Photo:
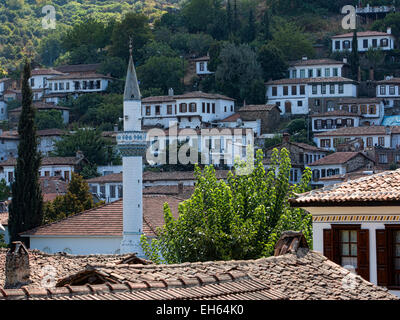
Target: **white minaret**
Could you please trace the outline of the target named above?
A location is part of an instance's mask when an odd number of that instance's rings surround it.
[[[141,129],[141,97],[132,55],[132,43],[130,43],[130,57],[125,86],[123,107],[124,117],[124,132],[118,134],[117,138],[118,146],[123,158],[123,238],[121,244],[121,254],[130,253],[137,253],[143,255],[139,240],[143,230],[143,212],[142,189],[142,156],[145,152],[146,146],[146,141],[145,134]]]

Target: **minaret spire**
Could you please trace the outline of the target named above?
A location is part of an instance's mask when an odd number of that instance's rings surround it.
[[[129,62],[126,79],[125,85],[124,96],[124,100],[139,100],[141,99],[141,95],[138,82],[135,68],[133,60],[133,42],[132,37],[130,37],[129,44],[129,54],[130,52]]]

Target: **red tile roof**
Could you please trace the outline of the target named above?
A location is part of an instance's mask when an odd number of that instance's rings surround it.
[[[193,91],[195,92],[190,92],[179,95],[169,96],[155,96],[144,98],[142,99],[142,103],[163,102],[170,102],[174,101],[178,99],[194,99],[198,98],[203,99],[213,99],[211,100],[219,99],[235,101],[235,99],[219,94],[206,93],[201,91]]]
[[[247,105],[242,107],[239,111],[239,112],[264,111],[270,111],[274,109],[274,108],[278,108],[279,111],[279,108],[275,105],[277,104],[269,104],[265,105]]]
[[[334,206],[357,205],[361,206],[370,205],[400,205],[400,169],[393,171],[386,171],[346,182],[329,186],[302,194],[297,195],[297,197],[290,199],[291,204],[296,207],[319,206]]]
[[[71,74],[57,76],[47,79],[50,81],[56,80],[73,79],[71,80],[78,79],[112,79],[112,77],[100,74],[94,73],[69,73]]]
[[[49,68],[51,69],[35,69],[31,71],[31,75],[33,76],[46,75],[60,75],[64,74],[62,72]]]
[[[90,72],[95,72],[100,68],[101,64],[80,64],[76,65],[66,65],[60,66],[53,68],[60,72],[65,73],[71,73]]]
[[[41,162],[41,166],[54,165],[64,165],[71,166],[76,165],[79,161],[81,159],[74,157],[43,157]],[[16,158],[10,158],[5,161],[1,162],[0,161],[0,166],[14,166],[18,163]]]
[[[371,31],[365,31],[361,32],[357,32],[357,37],[362,37],[379,36],[392,36],[393,38],[393,35],[385,32]],[[333,36],[332,38],[346,38],[353,37],[353,32],[349,33],[347,33]]]
[[[210,57],[208,56],[204,56],[197,58],[193,59],[193,61],[209,61],[210,59]]]
[[[335,110],[333,111],[329,111],[324,113],[320,113],[312,114],[311,117],[322,117],[339,116],[355,117],[359,117],[361,116],[355,113],[352,113],[348,111],[344,110]]]
[[[398,126],[387,127],[383,126],[365,126],[361,127],[345,127],[335,130],[327,132],[318,133],[313,136],[318,137],[341,136],[355,136],[376,135],[388,135],[387,130],[392,133],[396,133],[396,134],[400,133],[400,127]]]
[[[240,120],[240,114],[238,113],[234,113],[234,114],[222,120],[219,121],[224,122],[236,122],[239,118]]]
[[[117,201],[70,216],[63,220],[39,227],[35,229],[22,233],[23,236],[113,236],[122,236],[123,224],[123,200],[117,200]],[[168,203],[175,218],[178,216],[178,204],[184,200],[173,196],[167,196],[143,195],[143,231],[146,236],[156,236],[156,228],[164,226],[164,216],[163,209],[164,203]]]
[[[89,179],[86,180],[87,183],[109,183],[118,182],[122,182],[122,173],[112,173],[114,174],[109,174],[93,178]]]
[[[344,164],[348,162],[350,160],[359,155],[360,155],[372,161],[372,160],[367,157],[367,156],[360,152],[336,152],[332,154],[331,154],[320,159],[310,164],[309,166],[331,165],[336,164]]]
[[[386,79],[376,82],[379,84],[400,84],[400,78],[393,77],[393,78]]]
[[[56,105],[49,103],[39,102],[35,102],[37,103],[33,103],[33,107],[38,110],[71,110],[69,109],[71,108],[58,105]],[[22,111],[22,107],[19,107],[12,110],[8,111],[9,113],[20,112]],[[53,130],[55,130],[54,128]]]

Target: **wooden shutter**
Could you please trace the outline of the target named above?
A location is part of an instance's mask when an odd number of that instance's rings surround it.
[[[359,230],[358,237],[357,259],[357,263],[358,275],[369,281],[369,230]]]
[[[377,277],[378,285],[383,286],[387,286],[389,281],[388,272],[389,272],[388,263],[387,230],[376,230],[376,239],[377,261]]]
[[[328,259],[333,260],[333,247],[332,230],[330,229],[324,229],[323,232],[323,253]]]

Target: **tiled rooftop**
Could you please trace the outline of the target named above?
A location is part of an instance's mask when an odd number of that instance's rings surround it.
[[[275,108],[279,108],[274,104],[270,104],[266,105],[247,105],[242,107],[239,111],[239,112],[264,111],[270,111]]]
[[[357,37],[362,37],[379,36],[394,36],[385,32],[371,31],[364,31],[362,32],[357,32]],[[334,36],[331,38],[346,38],[353,37],[353,32],[349,33],[347,33]]]
[[[290,199],[291,205],[296,207],[319,206],[333,206],[356,205],[371,205],[394,204],[398,205],[400,202],[400,169],[393,171],[387,171],[348,181],[308,192],[303,194],[299,194],[296,198]]]
[[[331,165],[335,164],[336,165],[341,165],[346,163],[350,160],[359,155],[363,156],[367,158],[363,153],[359,152],[335,152],[314,162],[310,164],[310,166]]]
[[[117,200],[117,201],[76,214],[68,217],[60,221],[45,225],[23,233],[23,235],[48,236],[48,235],[65,236],[118,236],[122,237],[123,223],[123,200]],[[164,203],[168,203],[175,218],[178,216],[178,204],[184,200],[175,196],[159,195],[143,195],[143,233],[148,236],[155,236],[157,227],[162,227],[164,224],[164,216],[163,209]]]
[[[333,83],[357,83],[357,82],[351,79],[346,78],[342,77],[327,77],[325,78],[288,78],[276,80],[273,80],[266,83],[268,85],[293,84],[302,84]]]
[[[344,110],[333,110],[335,111],[330,111],[323,113],[319,113],[313,114],[310,116],[314,118],[319,117],[325,117],[338,116],[355,117],[359,117],[359,115],[355,113],[352,113],[348,111]]]
[[[56,165],[75,165],[78,163],[79,159],[75,157],[43,157],[41,161],[41,166]],[[18,163],[16,158],[10,158],[5,161],[1,162],[0,161],[0,166],[14,166]]]
[[[291,67],[300,66],[304,66],[323,65],[340,65],[344,64],[344,62],[331,59],[308,59],[304,60],[301,60],[293,61],[289,63]]]
[[[375,135],[384,135],[392,133],[400,134],[400,127],[396,126],[389,127],[381,126],[364,126],[362,127],[345,127],[335,130],[327,132],[319,133],[315,134],[315,137],[344,136],[354,136]]]
[[[142,99],[142,103],[163,102],[171,102],[176,100],[177,99],[194,99],[198,98],[203,99],[219,99],[235,101],[233,100],[235,99],[219,94],[206,93],[201,91],[192,91],[194,92],[190,92],[179,95],[175,95],[171,96],[167,95],[163,96],[155,96],[144,98]]]

